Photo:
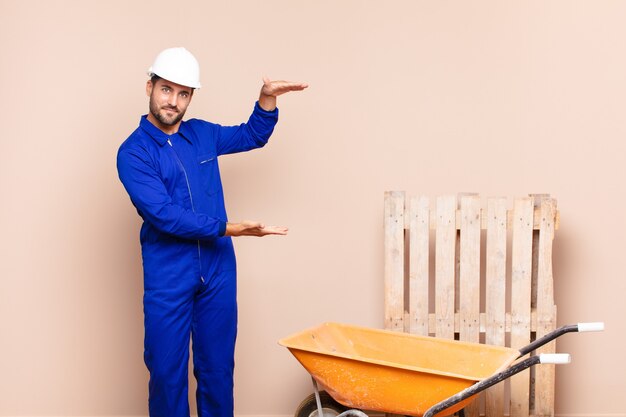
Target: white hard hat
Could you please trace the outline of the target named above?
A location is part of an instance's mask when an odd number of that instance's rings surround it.
[[[154,62],[148,71],[148,76],[157,75],[162,78],[181,85],[197,89],[201,87],[199,79],[199,65],[197,60],[188,50],[183,47],[167,48],[159,53]]]

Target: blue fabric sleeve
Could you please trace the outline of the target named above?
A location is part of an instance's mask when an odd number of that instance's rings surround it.
[[[218,131],[217,144],[217,151],[218,155],[228,154],[247,151],[253,149],[263,147],[268,141],[278,120],[278,110],[277,108],[272,111],[267,111],[261,108],[257,100],[255,104],[254,109],[247,123],[241,124],[237,126],[220,126]]]
[[[138,210],[144,221],[148,222],[160,231],[180,238],[205,240],[221,236],[225,233],[226,221],[198,213],[174,204],[159,176],[153,166],[147,153],[140,149],[124,148],[118,153],[117,166],[120,179],[127,191],[133,204]]]
[[[225,222],[221,222],[219,226],[219,228],[218,235],[221,237],[225,235],[226,231],[227,223]]]

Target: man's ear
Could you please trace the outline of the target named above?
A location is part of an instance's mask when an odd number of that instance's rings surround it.
[[[146,84],[146,95],[149,96],[150,96],[153,88],[153,85],[151,80],[148,80]]]

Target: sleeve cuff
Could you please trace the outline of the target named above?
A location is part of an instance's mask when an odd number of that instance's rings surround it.
[[[260,105],[258,99],[255,103],[255,111],[260,113],[264,115],[270,116],[274,116],[278,115],[278,107],[271,111],[264,110]]]
[[[225,235],[226,229],[226,222],[224,221],[220,221],[218,229],[218,235],[219,237],[223,237]]]

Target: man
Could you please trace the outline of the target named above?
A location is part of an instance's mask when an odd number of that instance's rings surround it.
[[[144,359],[150,373],[149,392],[149,412],[152,417],[188,417],[188,367],[190,334],[193,342],[194,374],[198,382],[196,395],[199,416],[233,417],[233,385],[234,351],[237,326],[236,286],[236,265],[231,236],[285,235],[288,229],[281,227],[267,227],[258,222],[230,223],[227,219],[217,159],[220,155],[245,151],[265,146],[277,121],[276,97],[287,92],[303,90],[308,84],[264,80],[259,98],[247,123],[226,127],[196,119],[181,121],[196,89],[200,88],[198,61],[185,48],[170,48],[161,52],[150,69],[146,89],[149,100],[149,113],[141,118],[139,126],[119,148],[117,163],[119,176],[143,222],[140,234],[144,273]]]

